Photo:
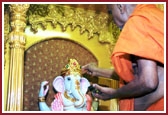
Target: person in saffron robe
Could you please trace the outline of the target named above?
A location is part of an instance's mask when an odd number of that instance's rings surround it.
[[[109,78],[116,79],[116,73],[119,77],[120,83],[120,88],[116,89],[99,86],[98,84],[92,85],[103,93],[95,93],[94,96],[100,99],[105,100],[116,98],[120,98],[120,111],[136,111],[136,110],[140,111],[144,110],[149,111],[164,111],[164,13],[154,5],[150,4],[115,4],[113,5],[108,5],[109,8],[111,8],[113,19],[117,26],[121,28],[122,30],[111,57],[112,63],[115,69],[107,69],[99,68],[90,64],[88,64],[82,67],[84,71],[93,76],[100,76]]]

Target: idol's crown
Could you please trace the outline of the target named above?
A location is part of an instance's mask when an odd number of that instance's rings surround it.
[[[62,69],[61,74],[63,76],[72,75],[76,76],[77,75],[81,76],[81,67],[78,62],[74,59],[70,59],[68,64]]]

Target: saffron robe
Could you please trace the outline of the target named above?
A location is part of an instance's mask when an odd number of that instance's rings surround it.
[[[120,82],[120,88],[124,85],[122,81],[125,80],[123,81],[129,82],[133,80],[134,78],[132,66],[132,62],[130,60],[130,55],[134,55],[140,57],[153,60],[161,63],[164,64],[164,13],[154,5],[150,4],[141,4],[137,5],[132,14],[129,18],[127,22],[126,22],[117,42],[112,55],[111,59],[115,69],[121,79]],[[123,99],[121,100],[120,101],[120,110],[123,111],[133,111],[134,109],[134,99]],[[148,108],[147,111],[163,111],[164,109],[164,100],[163,98]]]

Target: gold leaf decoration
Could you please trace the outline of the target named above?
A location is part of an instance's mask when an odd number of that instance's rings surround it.
[[[87,31],[88,33],[88,39],[92,38],[95,35],[99,35],[99,41],[102,42],[112,43],[114,38],[113,33],[112,34],[109,28],[109,25],[111,21],[109,17],[109,14],[105,12],[97,12],[94,10],[90,10],[81,8],[77,8],[64,5],[53,4],[49,4],[48,6],[39,5],[35,7],[36,6],[31,7],[30,10],[35,12],[37,13],[29,13],[29,23],[34,31],[37,32],[38,26],[38,25],[42,25],[46,30],[47,24],[47,23],[51,23],[55,28],[59,23],[62,27],[62,31],[66,31],[67,26],[71,25],[72,32],[78,25],[80,28],[80,33],[82,34]],[[46,10],[45,15],[41,15],[41,8],[42,8],[45,7],[47,11]]]

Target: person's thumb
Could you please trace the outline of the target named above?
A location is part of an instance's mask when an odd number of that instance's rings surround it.
[[[102,92],[103,92],[103,87],[98,85],[99,84],[93,84],[93,88],[94,87],[98,90]]]

